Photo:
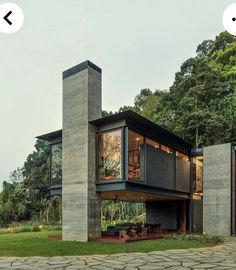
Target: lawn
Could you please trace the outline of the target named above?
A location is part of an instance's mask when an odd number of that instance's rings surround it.
[[[123,244],[116,244],[96,242],[92,242],[86,243],[70,241],[52,240],[47,237],[51,234],[55,235],[61,232],[50,232],[44,231],[42,232],[33,232],[10,234],[4,234],[0,235],[0,256],[62,256],[79,255],[102,254],[107,254],[133,252],[147,252],[159,250],[174,249],[198,248],[212,245],[208,244],[204,244],[197,241],[183,240],[164,239],[140,241]]]

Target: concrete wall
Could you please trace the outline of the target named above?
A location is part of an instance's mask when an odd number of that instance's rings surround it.
[[[231,235],[231,155],[232,151],[231,148],[231,144],[223,144],[219,145],[216,145],[203,148],[203,163],[204,161],[203,170],[203,231],[211,235]]]
[[[63,240],[71,240],[86,241],[99,237],[101,233],[100,222],[100,211],[101,201],[99,197],[96,193],[96,188],[95,184],[96,180],[96,127],[88,122],[101,117],[101,73],[100,69],[87,61],[79,65],[68,70],[63,73],[63,141],[63,149],[62,166],[63,170],[62,191],[62,222],[63,232],[62,234]]]

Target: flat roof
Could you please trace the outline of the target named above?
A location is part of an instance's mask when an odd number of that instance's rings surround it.
[[[153,138],[157,136],[170,139],[170,140],[180,144],[187,148],[188,149],[192,149],[193,145],[182,138],[171,132],[166,129],[165,129],[151,121],[135,112],[131,110],[127,110],[129,111],[126,111],[109,116],[94,120],[90,122],[98,126],[112,123],[118,121],[126,120],[129,124],[136,126],[136,127],[144,132],[147,137],[149,133]]]
[[[86,69],[88,69],[88,67],[90,67],[97,71],[97,72],[101,73],[102,71],[102,69],[90,61],[88,60],[87,60],[83,62],[64,71],[63,74],[63,79],[65,79],[73,75]]]
[[[177,143],[184,146],[186,148],[190,150],[193,148],[193,145],[182,138],[158,125],[144,117],[134,112],[134,111],[129,110],[109,116],[105,117],[103,117],[89,122],[98,126],[102,125],[109,124],[119,121],[125,120],[127,123],[135,126],[148,136],[149,135],[154,138],[155,137],[160,137],[167,138],[173,142]],[[48,141],[52,141],[56,139],[62,138],[62,129],[53,132],[38,136],[36,138]]]
[[[56,139],[62,138],[62,129],[59,130],[45,134],[38,136],[36,138],[51,142],[52,141]]]

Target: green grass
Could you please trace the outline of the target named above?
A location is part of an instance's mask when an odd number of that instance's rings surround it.
[[[102,254],[106,254],[134,252],[146,252],[170,249],[179,249],[196,248],[208,246],[213,246],[209,244],[204,244],[197,241],[185,240],[168,239],[150,240],[133,242],[125,244],[116,244],[96,242],[83,243],[81,242],[69,241],[53,240],[48,238],[48,235],[53,234],[59,234],[59,232],[53,232],[43,231],[41,232],[32,232],[12,234],[4,234],[0,235],[0,256],[62,256],[79,255]]]

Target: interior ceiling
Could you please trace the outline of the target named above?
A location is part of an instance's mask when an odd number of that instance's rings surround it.
[[[110,200],[129,201],[143,202],[150,201],[173,201],[186,200],[182,198],[181,198],[159,195],[148,193],[141,192],[127,191],[109,191],[105,192],[101,192],[101,199],[106,200]]]

